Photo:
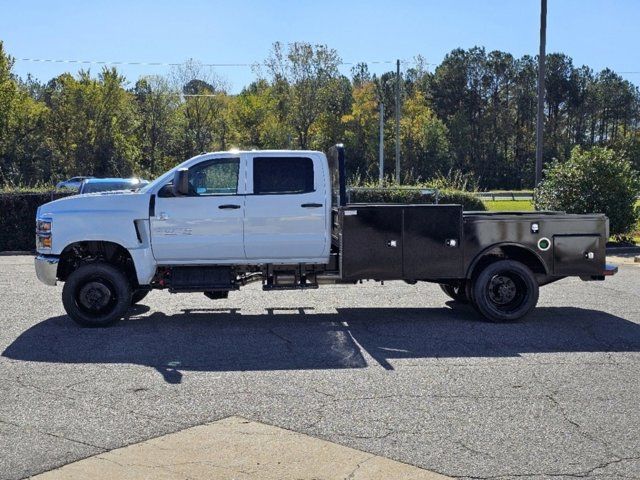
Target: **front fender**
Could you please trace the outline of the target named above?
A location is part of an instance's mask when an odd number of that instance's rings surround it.
[[[57,212],[52,215],[52,244],[51,253],[59,255],[70,244],[83,241],[106,241],[118,244],[129,250],[143,247],[139,239],[131,212],[88,211],[76,212],[69,212]]]

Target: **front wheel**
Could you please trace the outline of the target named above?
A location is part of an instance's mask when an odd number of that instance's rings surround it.
[[[81,266],[69,275],[64,285],[62,295],[63,304],[66,311],[75,322],[85,327],[105,327],[113,324],[122,318],[126,313],[130,305],[132,295],[130,283],[124,273],[113,266],[105,263],[94,263]]]
[[[472,286],[472,295],[474,307],[487,319],[494,322],[506,322],[518,320],[530,312],[537,304],[539,292],[538,284],[534,275],[528,267],[519,262],[511,260],[500,260],[485,267],[476,278]]]

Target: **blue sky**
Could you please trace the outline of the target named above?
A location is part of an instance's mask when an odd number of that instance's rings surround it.
[[[457,47],[485,46],[489,50],[500,49],[518,56],[538,53],[539,0],[440,0],[296,1],[274,0],[263,2],[246,0],[224,1],[185,0],[181,1],[144,1],[96,0],[82,2],[30,0],[26,2],[0,0],[0,37],[9,53],[16,58],[101,60],[106,61],[179,63],[191,57],[204,63],[250,63],[262,61],[268,54],[273,42],[303,41],[326,44],[337,50],[345,62],[410,60],[420,53],[429,62],[438,64],[447,52]],[[640,0],[548,0],[548,52],[563,52],[571,56],[577,65],[586,64],[597,70],[608,67],[620,72],[640,72],[640,49],[638,43]],[[14,71],[21,76],[29,72],[44,81],[64,71],[78,72],[80,65],[35,63],[17,60]],[[255,78],[249,67],[216,68],[216,73],[225,79],[234,93]],[[169,67],[123,65],[118,67],[131,82],[143,75],[167,73]],[[392,69],[393,65],[371,65],[370,71],[377,73]],[[640,73],[622,75],[640,85]],[[97,73],[101,66],[93,65],[90,70]],[[348,74],[350,66],[343,66],[343,72]]]

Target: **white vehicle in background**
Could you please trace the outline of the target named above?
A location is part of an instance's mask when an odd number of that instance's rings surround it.
[[[81,187],[82,182],[88,179],[95,178],[92,176],[76,176],[64,181],[58,182],[56,185],[56,189],[68,189],[77,190]]]
[[[146,186],[149,182],[145,180],[137,178],[91,178],[83,181],[80,186],[78,194],[102,192],[127,190],[134,191]]]

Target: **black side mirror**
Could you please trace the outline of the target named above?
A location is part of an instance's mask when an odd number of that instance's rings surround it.
[[[169,183],[170,184],[165,184],[158,192],[158,196],[162,198],[167,198],[174,197],[173,188],[173,184]]]
[[[178,169],[174,174],[173,185],[173,192],[175,196],[184,196],[189,195],[188,168]]]

